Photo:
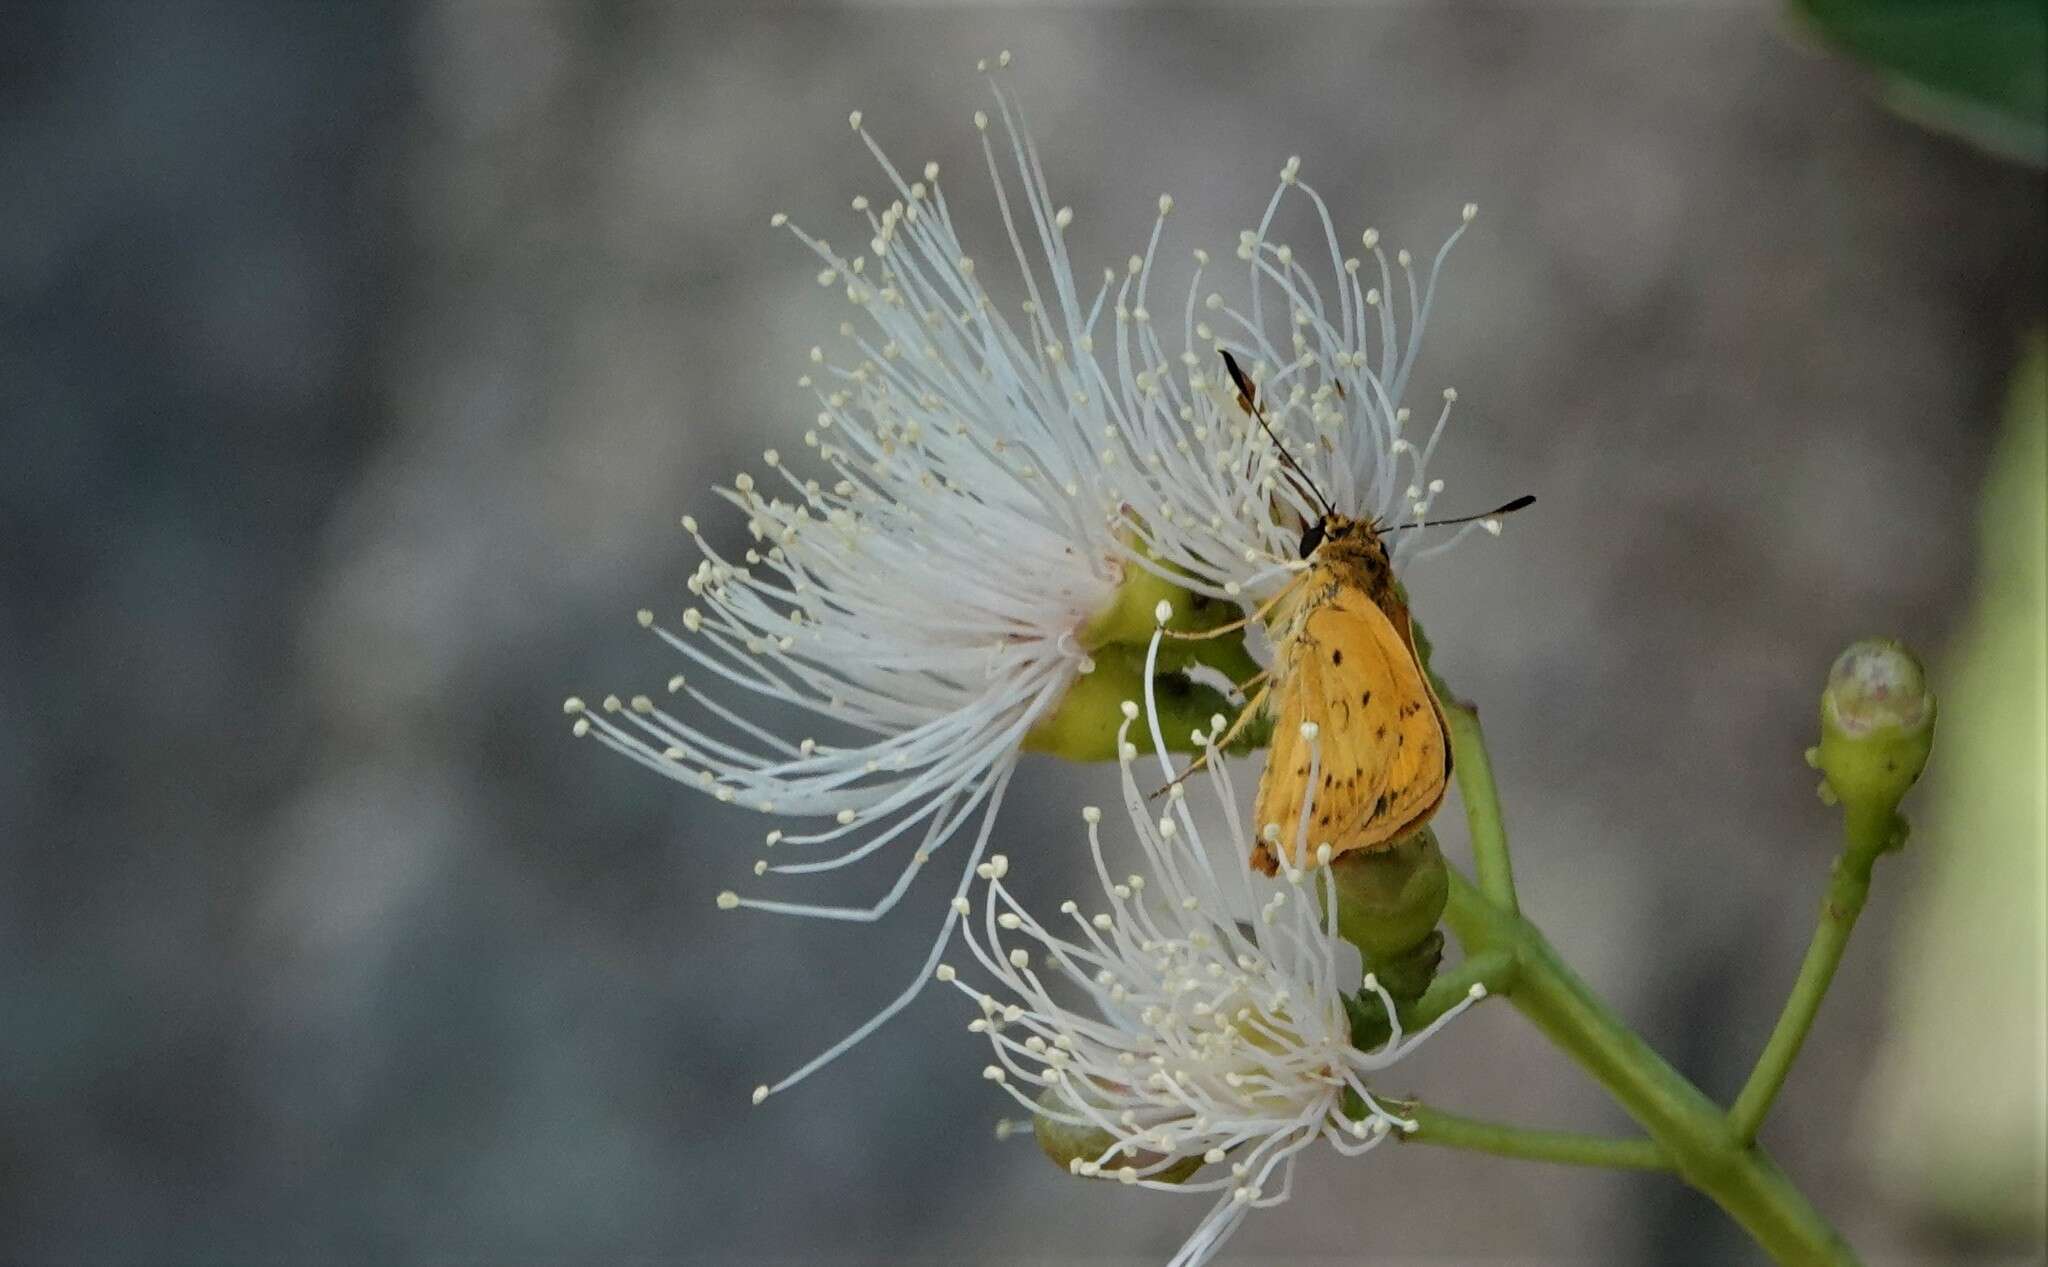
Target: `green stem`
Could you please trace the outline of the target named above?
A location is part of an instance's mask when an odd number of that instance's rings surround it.
[[[1454,870],[1447,921],[1472,955],[1504,950],[1515,957],[1516,969],[1507,996],[1551,1041],[1588,1071],[1645,1130],[1684,1180],[1715,1201],[1780,1264],[1854,1264],[1854,1252],[1760,1149],[1739,1140],[1720,1108],[1664,1061],[1571,971],[1533,924],[1498,907]]]
[[[1833,865],[1831,881],[1812,941],[1791,992],[1763,1052],[1729,1112],[1729,1122],[1739,1141],[1747,1144],[1755,1138],[1811,1028],[1867,898],[1874,861],[1896,838],[1899,821],[1891,810],[1859,813],[1849,806],[1844,816],[1845,848]]]
[[[1475,1120],[1411,1102],[1400,1107],[1417,1128],[1396,1135],[1402,1141],[1478,1151],[1501,1156],[1565,1164],[1641,1170],[1670,1170],[1671,1162],[1653,1141],[1616,1139],[1570,1132],[1520,1128]]]
[[[1476,709],[1469,705],[1453,700],[1444,704],[1455,758],[1454,770],[1471,837],[1478,888],[1494,905],[1511,914],[1519,912],[1500,801]]]

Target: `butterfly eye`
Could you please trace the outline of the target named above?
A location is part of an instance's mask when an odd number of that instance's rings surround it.
[[[1310,524],[1305,530],[1300,542],[1299,557],[1305,560],[1321,545],[1325,538],[1325,527],[1323,522],[1319,520]]]

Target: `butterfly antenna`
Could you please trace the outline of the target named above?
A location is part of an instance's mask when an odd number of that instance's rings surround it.
[[[1455,525],[1494,518],[1519,511],[1533,504],[1536,499],[1534,495],[1522,495],[1490,511],[1472,515],[1414,523],[1398,523],[1390,526],[1385,531]]]
[[[1219,352],[1244,404],[1268,436],[1282,460],[1299,479],[1327,515],[1335,515],[1334,509],[1302,467],[1290,453],[1263,416],[1257,397],[1257,386],[1244,372],[1228,350],[1218,348]]]

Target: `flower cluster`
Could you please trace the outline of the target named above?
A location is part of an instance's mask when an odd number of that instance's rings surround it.
[[[970,1028],[987,1036],[995,1058],[983,1074],[1010,1093],[1040,1125],[1090,1142],[1067,1162],[1072,1173],[1161,1190],[1211,1192],[1219,1199],[1174,1259],[1175,1267],[1206,1262],[1249,1211],[1287,1200],[1296,1156],[1319,1139],[1345,1155],[1366,1152],[1394,1130],[1414,1128],[1376,1099],[1365,1082],[1483,994],[1481,987],[1423,1032],[1404,1037],[1391,996],[1368,974],[1362,990],[1382,1008],[1393,1035],[1375,1051],[1355,1048],[1347,997],[1359,997],[1359,960],[1338,932],[1337,902],[1327,867],[1287,868],[1271,881],[1238,864],[1217,868],[1179,782],[1162,816],[1148,809],[1134,769],[1137,753],[1126,737],[1140,710],[1133,701],[1121,732],[1123,805],[1143,850],[1144,872],[1117,878],[1103,852],[1100,809],[1082,810],[1101,891],[1099,904],[1062,903],[1058,928],[1023,910],[1004,883],[1009,863],[999,854],[977,868],[986,885],[978,931],[970,920],[965,940],[992,988],[979,987],[946,963],[936,973],[972,998],[979,1013]],[[1229,775],[1214,759],[1206,775],[1228,841],[1242,836]],[[1154,708],[1146,719],[1162,771],[1173,773]],[[1297,828],[1304,848],[1309,819],[1306,810]]]
[[[943,848],[954,847],[958,896],[972,883],[1019,755],[1035,747],[1084,758],[1110,756],[1115,702],[1136,695],[1152,598],[1164,592],[1187,614],[1210,602],[1212,627],[1301,567],[1295,544],[1312,509],[1297,479],[1285,478],[1275,437],[1333,503],[1392,522],[1418,520],[1441,484],[1425,474],[1450,406],[1416,443],[1400,401],[1429,309],[1435,270],[1420,284],[1406,251],[1391,266],[1370,229],[1363,240],[1379,285],[1362,286],[1359,259],[1342,256],[1327,207],[1289,159],[1265,214],[1236,250],[1250,274],[1242,311],[1205,289],[1200,269],[1180,308],[1179,348],[1169,351],[1148,307],[1171,198],[1163,195],[1146,249],[1084,291],[1064,242],[1074,214],[1051,198],[1039,157],[1012,101],[997,87],[998,142],[985,112],[974,117],[1024,298],[1020,322],[1000,312],[954,224],[935,164],[900,172],[852,114],[889,187],[882,199],[854,198],[865,249],[844,250],[775,216],[818,260],[818,280],[855,309],[833,351],[815,347],[800,383],[817,397],[808,476],[769,449],[763,478],[742,473],[718,493],[742,515],[750,542],[734,557],[683,518],[701,557],[678,621],[638,613],[690,665],[660,692],[565,703],[575,729],[666,777],[777,819],[753,874],[803,882],[879,867],[864,897],[836,903],[725,890],[719,906],[866,922],[887,914]],[[1270,237],[1285,196],[1305,197],[1321,221],[1332,271],[1325,294],[1290,247]],[[756,1097],[788,1087],[869,1034],[916,996],[959,919],[949,910],[914,981],[867,1023]],[[1224,643],[1181,643],[1174,669],[1205,659],[1239,682],[1256,670],[1239,639],[1233,662]],[[1268,437],[1220,373],[1219,350],[1230,348],[1251,368]],[[1232,704],[1210,686],[1189,686],[1176,706],[1196,719]],[[1399,277],[1408,302],[1405,335],[1392,298]],[[1405,559],[1416,534],[1400,534],[1392,549]]]

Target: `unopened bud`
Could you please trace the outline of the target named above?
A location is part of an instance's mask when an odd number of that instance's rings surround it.
[[[1134,1157],[1124,1152],[1105,1158],[1118,1138],[1101,1127],[1061,1122],[1040,1112],[1033,1114],[1033,1131],[1041,1150],[1062,1171],[1075,1173],[1077,1164],[1100,1164],[1102,1175],[1114,1178],[1117,1170],[1148,1167],[1160,1161],[1159,1155],[1140,1152]],[[1168,1183],[1182,1183],[1203,1166],[1203,1157],[1190,1155],[1145,1178]],[[1041,1093],[1036,1101],[1041,1107],[1075,1116],[1060,1088],[1052,1087]]]
[[[1354,849],[1337,855],[1329,865],[1337,896],[1340,934],[1359,948],[1370,968],[1376,961],[1397,959],[1429,940],[1447,905],[1449,890],[1448,870],[1433,830],[1427,827],[1386,848],[1372,850]]]
[[[1126,718],[1125,703],[1144,698],[1145,647],[1111,643],[1094,651],[1094,672],[1076,676],[1057,706],[1026,734],[1023,745],[1026,751],[1043,752],[1076,761],[1114,760],[1119,756],[1117,735]],[[1221,691],[1181,673],[1162,672],[1154,680],[1152,693],[1170,750],[1192,751],[1189,733],[1219,709],[1232,707]]]
[[[1236,604],[1197,593],[1133,562],[1125,566],[1125,575],[1108,605],[1094,615],[1078,634],[1082,647],[1092,650],[1111,644],[1145,645],[1161,626],[1176,633],[1205,632],[1234,621],[1243,614]]]
[[[1833,662],[1821,700],[1821,742],[1808,758],[1823,774],[1825,793],[1840,801],[1847,814],[1889,817],[1922,772],[1931,750],[1937,707],[1922,665],[1906,647],[1890,639],[1872,638],[1853,643]]]

